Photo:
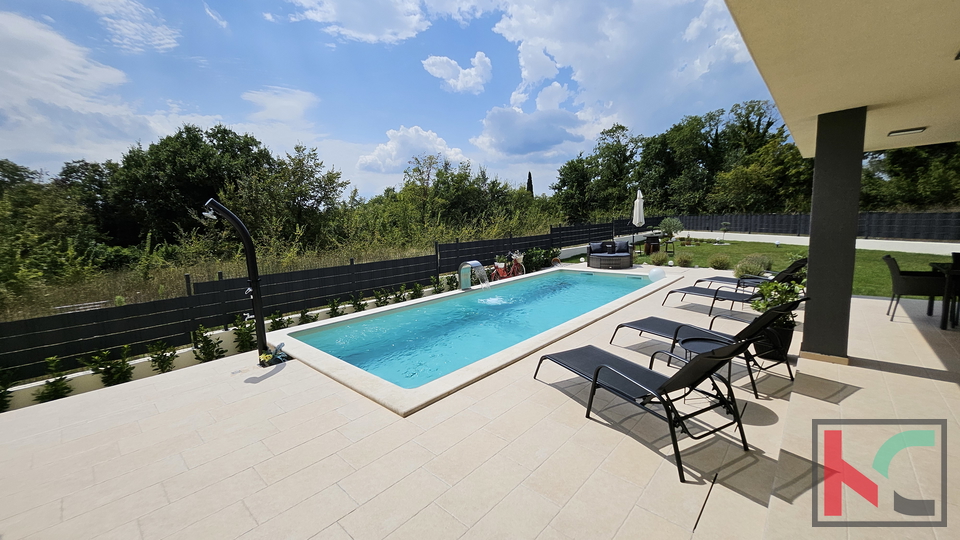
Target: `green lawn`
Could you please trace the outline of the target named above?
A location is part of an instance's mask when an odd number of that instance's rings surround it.
[[[856,254],[856,265],[853,288],[853,295],[889,297],[891,293],[891,280],[889,271],[882,259],[883,255],[890,254],[896,259],[902,270],[931,270],[929,262],[951,262],[951,255],[936,255],[857,249]],[[731,242],[726,246],[715,246],[709,243],[702,243],[698,246],[681,246],[677,243],[676,252],[689,252],[693,257],[693,265],[707,268],[709,259],[714,253],[724,253],[728,255],[733,265],[746,255],[756,253],[767,255],[773,260],[773,270],[785,268],[790,262],[791,254],[807,254],[806,246],[794,246],[782,245],[779,249],[773,244],[753,242]],[[649,257],[639,254],[635,259],[637,263],[649,263]],[[579,262],[580,256],[567,258],[564,262]]]

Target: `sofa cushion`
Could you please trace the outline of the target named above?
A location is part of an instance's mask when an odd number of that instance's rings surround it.
[[[619,253],[629,253],[629,249],[628,242],[624,241],[617,241],[616,244],[616,252]]]
[[[602,242],[592,242],[590,243],[589,244],[589,248],[591,253],[599,253],[605,251],[606,251],[602,246]]]

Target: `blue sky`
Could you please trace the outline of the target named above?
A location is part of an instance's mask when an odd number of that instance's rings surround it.
[[[414,155],[440,152],[453,161],[466,160],[517,186],[532,172],[537,192],[546,192],[563,162],[593,148],[597,134],[618,121],[639,135],[660,133],[686,115],[699,114],[745,100],[771,98],[721,0],[637,0],[633,1],[529,0],[0,0],[0,157],[55,174],[69,159],[116,160],[137,140],[146,146],[188,122],[207,128],[220,122],[239,132],[250,132],[280,156],[299,142],[319,149],[320,157],[368,197],[402,181],[402,171]]]

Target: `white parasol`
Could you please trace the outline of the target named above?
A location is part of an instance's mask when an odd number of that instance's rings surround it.
[[[644,225],[645,221],[644,216],[644,207],[643,209],[644,201],[642,193],[638,188],[637,197],[634,203],[633,213],[632,218],[632,222],[636,227],[640,227]]]

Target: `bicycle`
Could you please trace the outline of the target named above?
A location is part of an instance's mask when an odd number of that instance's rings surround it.
[[[519,252],[510,252],[506,255],[510,263],[495,262],[493,271],[490,277],[490,281],[495,281],[525,274],[525,269],[523,265],[523,254]],[[509,268],[506,267],[509,263]]]

